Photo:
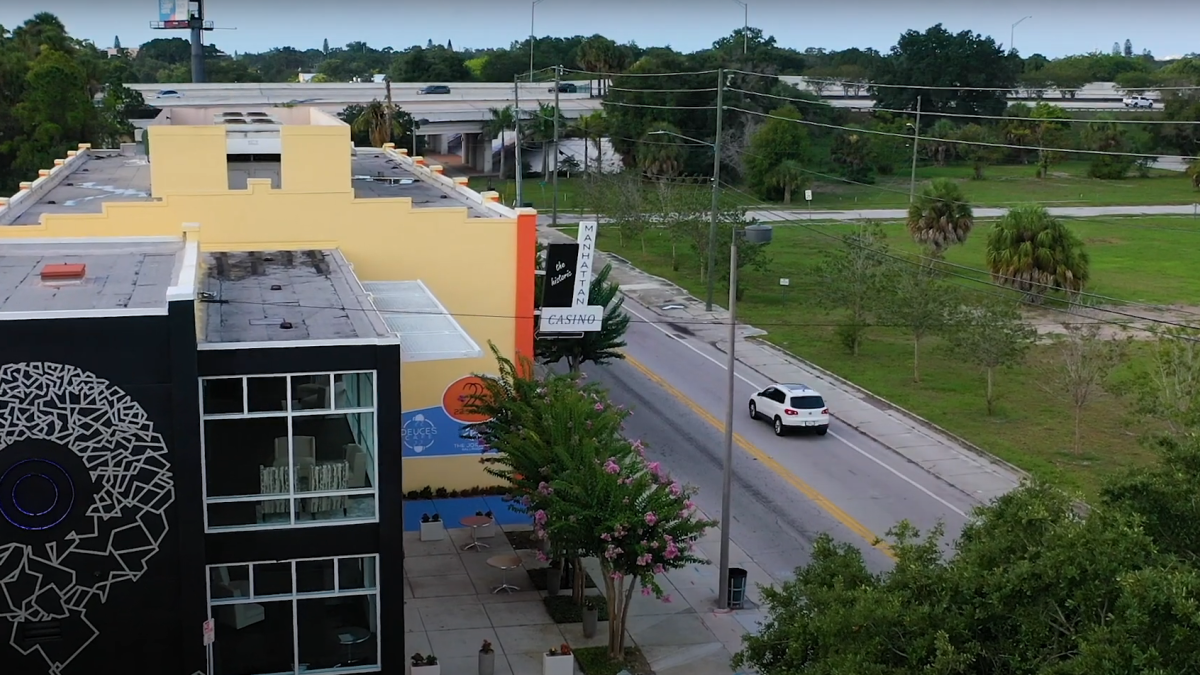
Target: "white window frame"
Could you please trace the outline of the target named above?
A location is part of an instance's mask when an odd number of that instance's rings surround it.
[[[293,659],[294,671],[289,671],[291,675],[300,675],[299,635],[298,628],[298,603],[303,600],[323,599],[336,597],[375,596],[375,629],[376,653],[375,664],[356,667],[308,670],[303,673],[327,673],[339,675],[358,673],[373,673],[382,672],[381,608],[380,604],[381,588],[379,554],[305,558],[281,560],[264,560],[207,565],[205,571],[206,600],[209,618],[215,617],[214,608],[244,604],[255,604],[288,601],[292,602]],[[300,593],[296,591],[296,564],[302,562],[325,561],[334,560],[334,591]],[[246,566],[249,573],[249,597],[225,598],[214,601],[212,597],[212,570],[224,567],[228,568]],[[292,593],[254,596],[254,566],[259,565],[290,564]],[[341,590],[339,568],[341,560],[371,559],[375,563],[374,586],[370,588]],[[289,675],[287,671],[262,675]],[[219,630],[215,639],[221,640]]]
[[[200,424],[202,493],[204,501],[204,528],[206,533],[216,533],[340,526],[379,522],[378,479],[379,450],[378,370],[342,370],[254,374],[246,375],[200,377],[197,383],[200,400]],[[372,487],[330,491],[296,492],[294,479],[289,481],[288,493],[209,497],[207,489],[207,454],[205,421],[267,418],[286,419],[289,443],[288,462],[288,476],[295,476],[295,452],[291,445],[294,418],[301,417],[341,414],[370,414],[373,440],[369,473]],[[289,502],[289,518],[287,522],[212,527],[209,523],[209,506],[214,504],[247,503],[259,504],[276,500]],[[375,502],[371,517],[300,521],[296,519],[297,500],[327,497],[357,497],[372,496]],[[330,380],[330,407],[325,409],[292,410],[292,377],[328,376]],[[248,407],[248,379],[285,378],[287,410],[249,412]],[[238,413],[224,413],[206,414],[204,410],[204,382],[218,380],[240,380],[242,388],[242,411]],[[368,407],[338,408],[333,386],[338,375],[370,374],[372,405]]]

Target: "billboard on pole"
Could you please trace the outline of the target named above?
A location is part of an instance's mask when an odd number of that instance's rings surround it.
[[[159,0],[160,10],[160,16],[159,20],[163,23],[181,21],[186,22],[189,17],[189,0]]]

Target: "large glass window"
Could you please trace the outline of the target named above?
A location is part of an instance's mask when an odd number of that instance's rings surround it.
[[[378,671],[380,662],[378,593],[376,583],[377,555],[209,566],[209,611],[216,623],[216,640],[214,644],[214,675],[275,675],[324,672],[343,673]]]
[[[374,372],[339,372],[201,379],[202,420],[207,528],[211,530],[293,527],[375,520],[377,482],[375,384]]]

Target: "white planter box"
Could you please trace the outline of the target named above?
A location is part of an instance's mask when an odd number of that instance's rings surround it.
[[[573,654],[552,656],[545,654],[543,656],[543,675],[574,675],[574,658]]]
[[[446,530],[443,522],[438,521],[436,522],[424,522],[420,523],[420,541],[436,541],[444,539],[446,535]],[[437,675],[439,674],[430,672],[423,675]],[[435,668],[438,666],[430,666],[427,668]]]
[[[410,666],[411,675],[440,675],[440,663],[436,665],[416,667],[414,666]]]

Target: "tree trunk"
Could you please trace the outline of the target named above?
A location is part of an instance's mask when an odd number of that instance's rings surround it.
[[[1074,409],[1074,440],[1073,444],[1074,448],[1074,453],[1077,455],[1081,453],[1081,421],[1082,405],[1076,405]]]
[[[914,333],[913,342],[913,379],[914,383],[920,383],[919,364],[919,354],[920,336],[915,334]]]
[[[672,271],[679,271],[679,266],[676,249],[676,243],[672,241],[671,246],[671,257]]]
[[[584,156],[583,169],[585,176],[589,173],[589,143],[587,139],[585,139],[584,152]]]
[[[550,143],[548,141],[542,143],[543,151],[542,174],[542,181],[547,181],[549,173],[549,147]]]
[[[576,557],[573,562],[574,568],[572,595],[574,603],[582,607],[584,600],[587,576],[583,566],[584,562],[583,557]]]
[[[567,359],[569,371],[572,374],[578,374],[581,369],[581,363],[579,357],[574,355],[569,355]]]
[[[982,180],[984,177],[984,165],[980,162],[976,162],[974,166],[974,175],[976,180]]]
[[[502,181],[505,179],[505,157],[506,153],[505,138],[505,131],[501,129],[500,136],[501,144],[499,168],[499,180]]]
[[[993,414],[994,410],[993,387],[993,368],[989,367],[985,369],[986,371],[986,394],[985,392],[987,413],[989,416]]]
[[[785,184],[784,189],[784,200],[786,204],[791,204],[792,200],[792,186],[789,184]]]

